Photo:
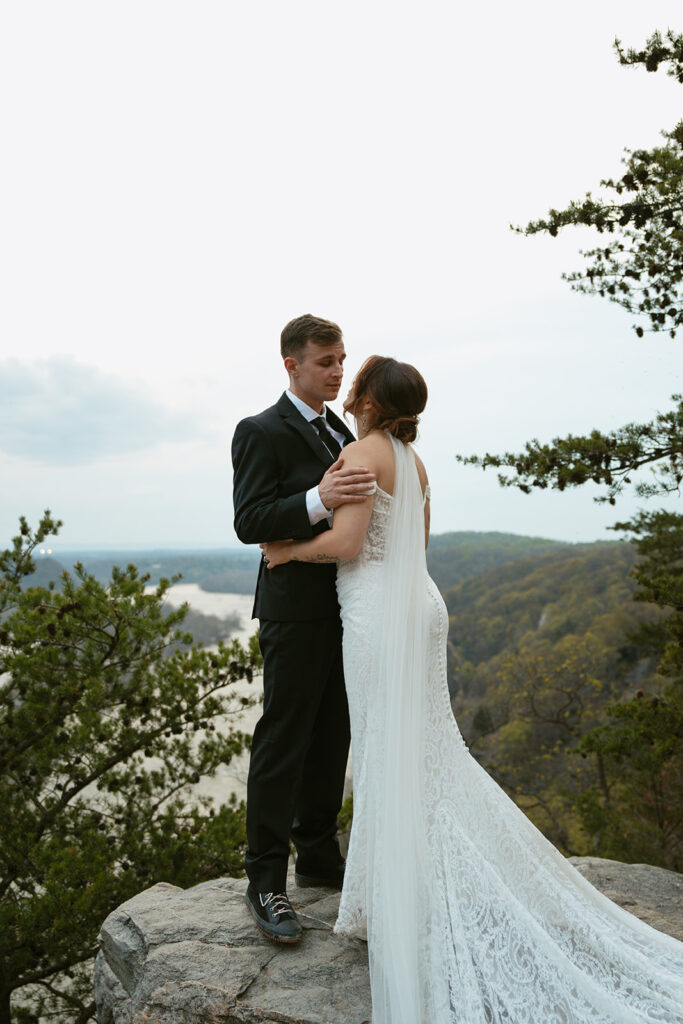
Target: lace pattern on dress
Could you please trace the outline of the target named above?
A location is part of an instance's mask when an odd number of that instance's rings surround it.
[[[373,1005],[373,1024],[681,1024],[683,1020],[683,945],[633,917],[593,888],[545,838],[470,755],[452,715],[447,684],[446,649],[449,616],[435,584],[425,573],[424,586],[431,654],[419,684],[425,688],[427,725],[423,739],[423,826],[430,858],[423,876],[415,879],[416,895],[423,910],[419,965],[421,1001],[419,1019],[403,1020],[398,1010],[391,1019]],[[354,816],[344,884],[335,932],[364,938],[370,930],[370,958],[374,956],[368,896],[387,866],[368,862],[368,845],[378,820],[370,814],[366,778],[380,779],[386,746],[389,742],[375,716],[368,720],[368,704],[384,647],[392,639],[382,635],[382,609],[378,605],[393,499],[378,488],[367,534],[357,557],[338,566],[337,585],[343,621],[344,664],[352,728]],[[405,821],[405,843],[410,842],[411,821]],[[387,978],[385,986],[400,985],[400,979]]]

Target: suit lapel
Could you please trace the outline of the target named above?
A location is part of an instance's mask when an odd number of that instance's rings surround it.
[[[296,431],[304,440],[312,451],[325,467],[330,466],[334,460],[325,446],[319,438],[315,430],[306,420],[296,408],[284,392],[276,404],[277,410],[290,427]]]

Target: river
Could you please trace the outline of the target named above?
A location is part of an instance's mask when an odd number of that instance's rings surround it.
[[[223,618],[233,615],[239,616],[240,626],[229,639],[238,639],[244,645],[257,629],[259,623],[251,618],[253,599],[251,595],[203,591],[197,583],[180,583],[169,588],[166,597],[167,603],[175,607],[187,602],[193,610],[208,615],[213,615]],[[230,765],[221,765],[214,776],[210,778],[203,777],[193,789],[198,795],[211,796],[218,806],[228,800],[230,794],[234,792],[239,800],[246,798],[246,781],[248,768],[249,754],[246,752],[233,760]],[[218,729],[236,728],[251,734],[261,714],[261,701],[256,705],[229,717],[217,718],[214,723]],[[245,681],[233,685],[230,689],[240,696],[257,696],[262,699],[262,681],[259,675],[251,685]]]

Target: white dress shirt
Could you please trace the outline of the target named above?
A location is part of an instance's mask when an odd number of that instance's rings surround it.
[[[321,501],[318,488],[316,485],[306,492],[306,505],[309,521],[313,526],[325,519],[331,523],[333,515],[333,510],[328,510]],[[311,429],[318,432],[312,421],[318,418],[321,414],[287,389],[286,394],[297,409],[311,425]],[[332,436],[337,440],[343,449],[347,439],[344,434],[337,430],[327,421],[326,410],[324,406],[322,415],[326,422],[327,428]]]

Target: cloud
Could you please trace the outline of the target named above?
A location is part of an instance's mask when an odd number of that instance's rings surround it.
[[[0,363],[0,450],[6,454],[43,463],[70,465],[89,463],[106,456],[124,454],[152,447],[165,442],[190,440],[198,435],[197,425],[189,417],[176,414],[162,406],[141,388],[94,367],[63,358],[56,357],[29,363],[14,359]]]

